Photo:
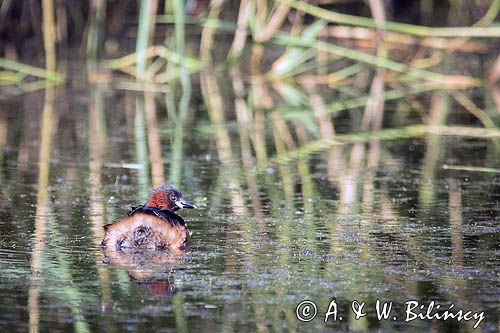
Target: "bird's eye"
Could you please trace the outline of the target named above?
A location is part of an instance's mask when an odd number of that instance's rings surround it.
[[[176,201],[176,196],[174,195],[170,195],[170,200],[172,201]]]

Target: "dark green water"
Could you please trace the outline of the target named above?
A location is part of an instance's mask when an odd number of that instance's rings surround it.
[[[178,178],[176,185],[199,209],[180,212],[192,232],[191,245],[186,253],[179,256],[131,257],[106,264],[99,244],[103,234],[102,226],[125,217],[130,205],[144,202],[152,186],[150,177],[139,170],[141,160],[137,136],[136,97],[141,104],[141,94],[111,90],[90,92],[83,88],[56,89],[52,112],[48,112],[43,91],[1,102],[0,225],[0,331],[9,331],[145,331],[170,332],[367,331],[472,331],[479,317],[468,320],[416,319],[405,323],[407,302],[413,300],[427,307],[433,301],[454,314],[460,309],[484,316],[477,331],[499,332],[500,269],[498,175],[491,171],[460,171],[442,168],[443,164],[497,168],[498,153],[492,140],[437,135],[336,146],[283,165],[272,162],[276,150],[271,129],[266,133],[269,162],[258,166],[254,159],[245,167],[242,158],[241,130],[233,122],[225,126],[210,126],[206,116],[184,127],[181,162],[174,157],[175,127],[166,115],[163,96],[157,99],[158,126],[166,180],[172,175]],[[295,307],[305,299],[317,303],[317,318],[309,322],[298,321]],[[377,320],[376,300],[394,303],[389,320]],[[338,321],[323,322],[331,299],[337,300]],[[196,88],[190,105],[199,115],[206,111]],[[352,301],[365,302],[365,316],[356,320],[351,307]],[[220,133],[230,135],[229,151],[225,150]],[[48,160],[41,150],[48,137]],[[53,135],[43,135],[44,126],[51,127]]]

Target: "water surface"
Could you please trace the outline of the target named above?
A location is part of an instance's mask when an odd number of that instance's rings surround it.
[[[266,127],[267,160],[258,159],[246,130],[233,122],[211,126],[197,86],[190,105],[197,118],[181,129],[181,141],[177,141],[179,128],[168,119],[162,95],[156,96],[156,129],[149,127],[140,105],[150,106],[141,93],[91,87],[66,87],[26,94],[1,103],[2,132],[0,174],[0,327],[2,331],[143,331],[176,332],[199,331],[301,331],[471,331],[477,320],[416,320],[405,322],[405,303],[411,299],[427,306],[432,300],[443,307],[485,313],[479,331],[498,332],[500,284],[498,206],[498,174],[492,171],[443,169],[443,164],[498,168],[498,152],[493,139],[430,134],[383,140],[367,139],[326,147],[301,157],[278,158],[293,150],[280,128]],[[100,246],[104,225],[125,217],[130,205],[142,203],[154,184],[170,179],[199,209],[180,212],[193,234],[188,252],[180,256],[132,257],[107,263]],[[318,317],[308,323],[296,318],[296,306],[305,299],[317,303]],[[394,302],[393,318],[379,321],[376,316],[375,300]],[[288,128],[295,143],[315,142],[312,136],[301,136],[301,127],[292,121]],[[334,298],[343,321],[323,323],[325,313]],[[365,302],[366,317],[356,320],[351,309],[352,301]],[[161,153],[160,163],[143,152],[154,149],[155,141]],[[337,128],[342,133],[342,118],[338,119]],[[156,139],[145,134],[157,133]]]

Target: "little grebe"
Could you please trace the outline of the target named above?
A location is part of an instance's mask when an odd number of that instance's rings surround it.
[[[182,193],[170,186],[162,185],[153,191],[149,197],[145,205],[134,206],[128,214],[128,218],[122,220],[105,226],[105,235],[101,245],[104,247],[112,246],[118,250],[127,249],[170,250],[177,250],[182,247],[186,243],[188,232],[185,222],[181,217],[173,212],[183,208],[197,208],[194,204],[185,200],[182,195]]]

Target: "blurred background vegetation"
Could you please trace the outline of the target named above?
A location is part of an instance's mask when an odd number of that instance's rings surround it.
[[[341,143],[367,140],[362,133],[395,139],[437,133],[477,137],[495,137],[500,111],[500,94],[498,86],[500,71],[498,14],[500,10],[500,0],[448,1],[420,0],[322,0],[308,1],[286,0],[200,1],[194,0],[92,1],[4,1],[0,7],[0,68],[1,99],[63,83],[70,86],[83,75],[92,86],[100,88],[144,92],[144,100],[137,101],[143,111],[135,113],[137,158],[142,161],[150,160],[158,184],[163,176],[161,149],[157,136],[155,104],[167,110],[169,124],[176,124],[172,162],[181,160],[185,125],[209,121],[208,132],[227,123],[236,123],[240,131],[242,149],[247,149],[245,166],[252,166],[254,158],[259,166],[267,165],[269,154],[277,153],[273,160],[284,161],[324,150]],[[192,108],[193,84],[201,91],[205,111]],[[169,176],[175,183],[180,174],[179,163],[174,164]],[[269,151],[268,130],[280,136],[271,140],[277,145]],[[229,142],[226,134],[220,134],[221,142]],[[343,137],[347,132],[356,135]]]
[[[47,84],[57,84],[64,81],[67,69],[64,64],[77,59],[86,61],[89,81],[109,84],[114,88],[144,91],[170,91],[177,103],[182,99],[178,112],[182,121],[187,117],[192,75],[202,73],[199,77],[208,103],[208,115],[212,121],[222,118],[251,120],[265,115],[248,114],[248,105],[260,111],[282,108],[271,114],[277,117],[300,121],[311,135],[331,138],[335,131],[331,119],[338,113],[362,107],[351,123],[355,130],[380,129],[384,119],[384,103],[405,99],[407,103],[398,103],[388,125],[398,126],[414,115],[405,104],[418,113],[418,123],[447,122],[429,116],[429,105],[417,107],[409,96],[441,89],[447,90],[452,104],[458,104],[484,127],[491,127],[498,116],[499,95],[497,87],[500,63],[497,56],[500,27],[496,21],[500,7],[499,0],[450,1],[416,0],[393,1],[389,0],[327,0],[307,1],[287,0],[199,1],[195,0],[149,1],[60,1],[56,0],[32,1],[4,0],[0,7],[0,57],[2,97],[42,88]],[[243,99],[221,118],[216,114],[221,112],[217,106],[217,87],[208,86],[211,77],[225,71],[231,76],[233,93]],[[485,88],[492,91],[478,100],[473,93]],[[171,104],[170,115],[175,113]]]
[[[434,298],[476,310],[489,309],[487,330],[498,331],[497,242],[498,178],[500,99],[499,15],[500,0],[244,0],[238,1],[206,0],[89,0],[2,0],[0,7],[0,191],[2,260],[2,320],[9,328],[35,331],[47,324],[83,332],[96,328],[116,328],[125,323],[148,330],[153,316],[156,326],[186,331],[188,326],[210,330],[197,316],[198,302],[215,302],[220,312],[204,312],[217,327],[265,331],[269,328],[294,331],[298,326],[293,310],[299,299],[335,294],[345,307],[357,296],[373,301],[382,294],[397,301]],[[159,314],[165,312],[121,271],[103,266],[99,245],[105,224],[121,219],[131,203],[142,202],[151,188],[169,179],[201,207],[189,219],[198,252],[181,260],[179,271],[169,266],[185,291],[174,296],[167,320]],[[171,275],[160,261],[161,271],[143,278],[144,263],[126,262],[129,277],[156,290],[160,281],[169,290]],[[350,329],[380,328],[379,322],[348,319]],[[60,313],[53,312],[52,304],[61,305]],[[235,307],[235,316],[223,315]],[[29,316],[29,325],[18,324]]]

